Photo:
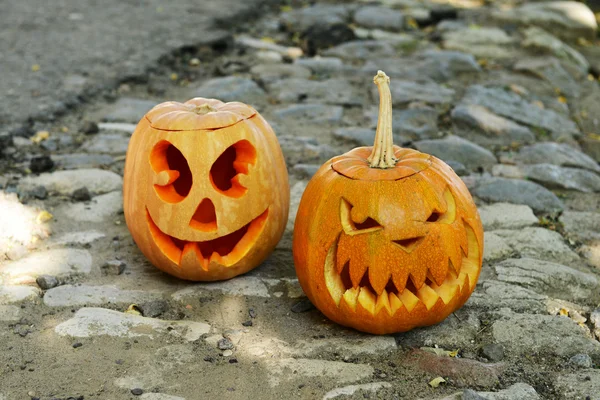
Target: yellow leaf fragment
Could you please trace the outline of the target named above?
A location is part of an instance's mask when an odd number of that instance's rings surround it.
[[[39,64],[33,64],[31,67],[31,71],[34,72],[35,72],[39,71],[41,67],[40,66]]]
[[[171,80],[176,81],[178,78],[178,74],[176,73],[171,73],[170,78]]]
[[[142,313],[137,304],[131,304],[124,313],[136,315],[142,315]]]
[[[52,219],[53,217],[53,215],[47,211],[43,210],[37,215],[36,220],[37,223],[43,223],[48,221]]]
[[[446,383],[446,380],[442,377],[437,377],[435,378],[429,382],[429,385],[433,388],[437,388],[442,383]]]
[[[44,140],[48,139],[50,135],[51,134],[47,131],[39,131],[33,136],[32,136],[30,140],[34,143],[38,144]]]

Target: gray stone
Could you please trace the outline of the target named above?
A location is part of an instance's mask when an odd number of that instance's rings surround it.
[[[269,376],[267,380],[268,384],[272,387],[276,387],[283,381],[297,380],[304,381],[322,377],[334,380],[339,383],[349,383],[359,381],[371,377],[374,372],[374,368],[370,365],[357,363],[347,363],[340,361],[333,361],[316,359],[294,358],[285,358],[281,359],[266,359],[265,362]],[[287,371],[295,371],[291,374]]]
[[[84,245],[89,244],[93,242],[106,236],[106,234],[99,231],[93,230],[88,231],[78,231],[68,232],[59,236],[51,241],[51,246],[63,246],[76,244],[79,245]]]
[[[537,57],[535,58],[527,58],[519,60],[514,66],[514,70],[528,72],[550,83],[563,94],[570,97],[577,97],[581,94],[581,89],[579,85],[569,72],[562,66],[559,60],[553,57]]]
[[[104,167],[111,165],[114,161],[111,155],[103,154],[72,153],[74,154],[67,154],[53,155],[51,156],[57,167],[58,168],[67,170],[70,169],[80,169]]]
[[[585,242],[600,241],[600,213],[592,212],[564,211],[561,215],[559,219],[568,235],[578,240]]]
[[[193,90],[193,96],[196,97],[214,98],[226,102],[240,101],[251,105],[257,103],[262,103],[266,101],[266,94],[253,80],[246,78],[234,76],[215,78],[204,82],[201,86]]]
[[[370,6],[366,6],[358,9],[354,15],[354,21],[359,25],[369,28],[385,29],[386,30],[397,31],[402,29],[404,25],[404,15],[402,12],[384,7]]]
[[[101,268],[103,272],[104,273],[108,275],[120,275],[124,272],[126,265],[123,261],[119,260],[109,260],[104,263]]]
[[[311,76],[311,70],[296,63],[297,64],[261,64],[253,66],[250,71],[252,74],[262,81],[266,83],[272,82],[284,79],[293,78],[306,79]]]
[[[300,164],[295,164],[292,169],[296,175],[297,176],[302,179],[310,179],[317,172],[320,167],[320,165],[316,164],[308,164],[298,163]]]
[[[415,147],[420,151],[437,157],[444,161],[456,161],[461,163],[468,168],[472,170],[482,169],[486,169],[497,163],[496,158],[493,153],[461,137],[452,135],[443,139],[418,141],[414,143]]]
[[[493,268],[498,275],[499,281],[520,285],[539,293],[555,298],[577,301],[592,301],[600,296],[598,279],[594,276],[560,264],[528,258],[510,259],[495,264]]]
[[[0,305],[0,322],[16,322],[20,320],[21,316],[20,308],[16,306],[12,305]],[[3,399],[3,397],[0,393],[0,399]]]
[[[562,357],[569,357],[581,352],[589,354],[593,357],[600,356],[600,343],[585,336],[587,331],[568,317],[532,314],[509,314],[503,319],[496,321],[492,326],[492,333],[496,342],[503,345],[508,352],[517,355],[530,355],[541,354],[554,355]]]
[[[592,368],[593,364],[593,362],[590,356],[586,354],[576,354],[569,359],[570,364],[580,368]]]
[[[345,65],[341,58],[334,57],[315,57],[311,58],[298,58],[293,63],[302,67],[310,69],[313,73],[318,74],[340,73],[350,69],[351,70],[355,70],[350,66]]]
[[[0,305],[10,304],[20,302],[26,300],[31,300],[36,299],[40,296],[40,290],[32,286],[14,286],[4,285],[0,284]]]
[[[57,214],[62,215],[66,218],[81,222],[89,222],[98,223],[108,220],[113,217],[122,209],[123,205],[122,191],[121,190],[93,197],[89,202],[68,203],[62,205],[57,209]]]
[[[155,318],[160,316],[165,313],[168,309],[168,303],[164,300],[157,299],[159,300],[139,300],[138,306],[142,312],[142,315],[145,317]],[[160,293],[157,292],[155,297],[160,297]]]
[[[560,375],[556,380],[555,385],[556,391],[562,396],[561,398],[566,400],[575,399],[596,400],[600,400],[600,370],[596,369],[570,374]]]
[[[210,295],[213,293],[221,293],[225,295],[232,296],[270,297],[269,291],[264,281],[259,278],[251,276],[242,276],[230,281],[205,283],[197,285],[191,285],[174,293],[172,296],[173,300],[182,301],[186,299],[199,297],[203,295]]]
[[[186,400],[186,399],[182,397],[169,395],[162,393],[145,393],[140,396],[140,400]]]
[[[398,136],[398,140],[402,136],[417,140],[429,139],[441,136],[437,126],[438,112],[434,108],[423,106],[418,107],[412,107],[405,109],[394,109],[392,115],[393,120],[392,125],[393,133]],[[375,130],[378,120],[378,107],[373,107],[364,111],[365,116],[370,122],[370,126]],[[372,140],[369,145],[373,145]]]
[[[374,141],[375,134],[375,130],[370,128],[351,127],[349,128],[340,128],[333,131],[333,136],[340,139],[353,143],[360,146],[372,146]]]
[[[493,232],[485,232],[484,237],[484,253],[483,258],[485,262],[493,261],[505,258],[511,255],[514,251],[501,236],[498,235]]]
[[[400,342],[403,346],[414,347],[438,347],[450,350],[461,348],[462,349],[471,347],[481,326],[479,319],[475,313],[458,312],[457,314],[446,319],[440,323],[426,328],[419,328],[403,334]]]
[[[554,1],[556,2],[526,3],[518,7],[493,13],[494,17],[501,20],[526,25],[533,25],[541,27],[551,31],[564,38],[571,39],[576,39],[580,37],[591,39],[595,38],[598,27],[594,14],[585,4],[574,1]]]
[[[468,90],[461,104],[473,104],[485,107],[494,113],[527,125],[544,129],[550,132],[555,140],[580,133],[577,127],[572,120],[549,109],[543,109],[521,97],[516,93],[497,88],[490,87],[490,88],[479,85],[472,85]]]
[[[73,191],[83,186],[87,187],[90,192],[96,194],[101,194],[122,189],[122,177],[113,172],[99,169],[77,169],[79,170],[57,171],[50,173],[45,173],[38,176],[27,176],[20,180],[18,188],[22,191],[27,191],[38,186],[43,186],[50,192],[54,192],[63,195],[70,196]]]
[[[535,225],[539,222],[535,216],[531,208],[525,205],[521,205],[506,203],[496,203],[494,204],[480,206],[478,209],[485,232],[488,231],[498,229],[517,229]]]
[[[101,131],[106,131],[114,133],[115,132],[122,132],[127,133],[131,135],[135,130],[138,124],[133,123],[111,122],[104,122],[97,125]]]
[[[593,332],[596,338],[600,340],[600,308],[599,308],[595,310],[590,314],[590,322],[592,323],[593,329],[594,327]]]
[[[117,122],[123,122],[136,123],[140,121],[148,111],[150,111],[158,103],[154,101],[124,97],[121,97],[114,104],[109,107],[103,119],[104,121]]]
[[[480,351],[482,356],[493,362],[501,361],[504,357],[504,349],[502,345],[494,343],[488,343],[481,347]]]
[[[290,206],[288,218],[288,221],[286,225],[286,231],[293,232],[294,228],[294,224],[301,199],[305,189],[306,189],[307,183],[306,181],[299,181],[293,185],[290,191]]]
[[[90,308],[80,308],[72,318],[56,326],[54,330],[59,336],[84,337],[109,336],[116,337],[126,337],[130,338],[141,337],[155,338],[159,335],[168,335],[181,338],[187,341],[194,341],[199,339],[202,335],[210,332],[211,326],[202,322],[182,321],[166,321],[100,308]]]
[[[364,103],[366,96],[352,86],[347,80],[336,78],[322,81],[318,81],[296,78],[275,81],[267,85],[269,92],[281,102],[287,102],[296,103],[301,101],[309,103],[319,103],[343,105],[360,105]]]
[[[138,303],[157,299],[161,297],[161,293],[145,290],[123,290],[111,285],[96,286],[84,285],[64,285],[48,290],[44,296],[44,302],[47,306],[56,307],[67,307],[91,305],[116,304],[123,304]]]
[[[527,48],[551,54],[558,58],[572,63],[578,67],[583,72],[588,72],[590,65],[586,58],[580,53],[551,34],[541,28],[533,26],[524,31],[524,38],[522,45]]]
[[[73,192],[71,196],[74,201],[87,201],[91,200],[91,195],[88,190],[87,187],[82,187],[80,188],[79,188],[74,191]]]
[[[520,286],[492,280],[481,281],[477,289],[470,298],[467,304],[473,306],[490,310],[499,310],[504,308],[508,308],[515,312],[538,313],[547,313],[546,306],[547,296],[535,292]]]
[[[315,5],[303,8],[293,10],[282,13],[280,18],[283,25],[290,31],[301,32],[314,25],[330,25],[348,22],[351,16],[351,10],[348,6],[342,5],[316,4]]]
[[[300,162],[307,163],[318,163],[320,164],[338,154],[331,146],[324,144],[319,144],[315,139],[307,137],[287,136],[280,136],[278,139],[285,158],[288,165],[294,165]]]
[[[365,74],[376,74],[378,70],[383,70],[392,78],[421,80],[427,78],[440,82],[444,82],[450,79],[455,78],[463,73],[472,74],[480,72],[481,68],[472,55],[456,51],[432,50],[428,50],[406,58],[379,58],[375,60],[368,60],[362,69]]]
[[[342,119],[343,113],[343,107],[320,104],[294,104],[282,108],[276,109],[273,113],[276,117],[282,119],[301,120],[306,123],[311,124],[338,123]]]
[[[59,282],[57,278],[51,275],[41,275],[36,278],[36,282],[41,289],[43,290],[47,290],[55,287],[58,286]]]
[[[390,43],[372,40],[374,41],[353,41],[345,43],[324,51],[323,55],[330,57],[340,57],[338,58],[353,60],[360,59],[364,60],[375,59],[382,57],[389,57],[389,55],[395,53],[395,49]]]
[[[446,104],[452,102],[455,94],[454,90],[443,86],[431,81],[415,81],[393,80],[389,83],[392,96],[393,105],[401,105],[412,102],[422,102],[436,105],[441,104]],[[377,99],[377,87],[372,88],[372,96]]]
[[[86,141],[81,147],[80,149],[90,153],[125,154],[128,147],[130,137],[122,134],[110,134],[99,134]]]
[[[443,44],[444,48],[466,52],[478,57],[496,59],[510,58],[514,56],[514,51],[510,48],[515,41],[502,30],[498,28],[474,27],[467,27],[449,31],[443,33]]]
[[[535,164],[531,165],[526,165],[522,167],[524,174],[528,179],[539,183],[549,188],[577,190],[583,192],[596,192],[600,191],[600,175],[590,171],[576,168],[561,167],[553,164]]]
[[[538,227],[527,227],[517,231],[505,230],[498,230],[494,232],[504,238],[506,242],[524,257],[529,257],[542,260],[553,261],[570,265],[577,265],[581,262],[579,256],[572,250],[568,247],[563,238],[558,232]]]
[[[323,400],[327,400],[342,397],[352,396],[357,392],[362,392],[364,398],[370,398],[369,393],[376,394],[380,389],[385,388],[390,388],[393,386],[388,382],[373,382],[369,383],[354,385],[350,385],[333,389],[329,391],[323,396]]]
[[[600,167],[597,162],[585,154],[567,144],[551,142],[541,142],[528,146],[524,146],[514,158],[514,161],[525,164],[538,164],[547,163],[567,167],[581,168],[600,173]]]
[[[548,190],[541,186],[533,182],[513,179],[495,178],[491,178],[478,183],[471,193],[484,200],[494,202],[506,202],[514,204],[523,204],[528,206],[537,212],[550,212],[564,209],[564,205],[558,197]]]
[[[540,400],[541,398],[533,387],[525,383],[517,383],[505,389],[494,392],[475,392],[479,397],[471,399],[476,400],[482,399],[485,400]],[[468,400],[468,398],[463,394],[462,400]]]
[[[530,143],[535,142],[535,136],[528,128],[503,117],[496,115],[488,109],[482,106],[474,104],[461,104],[454,108],[451,114],[456,130],[460,132],[461,136],[465,136],[477,143],[481,145],[511,145],[515,143]]]
[[[34,253],[24,258],[5,264],[3,269],[0,272],[0,276],[5,276],[15,281],[28,280],[32,281],[39,276],[45,274],[53,275],[57,277],[66,277],[77,274],[88,274],[91,270],[92,260],[92,256],[87,250],[79,249],[53,249]]]

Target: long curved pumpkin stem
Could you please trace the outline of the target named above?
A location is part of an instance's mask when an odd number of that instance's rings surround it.
[[[380,97],[378,121],[374,145],[371,155],[366,159],[370,162],[370,167],[384,169],[394,167],[397,161],[394,155],[393,143],[392,120],[392,99],[389,85],[390,79],[381,69],[374,78],[373,81],[377,85]]]

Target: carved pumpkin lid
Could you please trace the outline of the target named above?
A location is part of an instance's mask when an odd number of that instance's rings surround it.
[[[203,130],[210,130],[223,128],[234,124],[242,120],[247,119],[256,114],[256,110],[246,104],[239,102],[231,102],[225,103],[219,100],[213,99],[209,99],[197,97],[182,103],[170,101],[159,104],[149,111],[145,116],[153,128],[161,130],[176,131]]]

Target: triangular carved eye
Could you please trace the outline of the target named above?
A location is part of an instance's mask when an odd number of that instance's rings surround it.
[[[446,204],[446,211],[442,213],[439,209],[434,209],[429,216],[426,221],[430,223],[436,223],[451,224],[455,221],[456,215],[456,203],[454,197],[448,187],[444,192],[443,196],[445,200]]]
[[[248,174],[250,165],[255,165],[257,156],[255,147],[248,140],[241,140],[227,148],[217,159],[210,168],[210,179],[215,189],[221,193],[231,197],[239,198],[246,193],[247,188],[242,185],[239,180],[241,174]]]
[[[351,211],[353,207],[346,199],[342,198],[341,202],[340,211],[340,216],[341,222],[343,229],[346,234],[351,235],[362,234],[372,232],[383,229],[383,226],[378,223],[377,221],[370,217],[367,217],[364,221],[358,222],[353,221],[351,215]]]

